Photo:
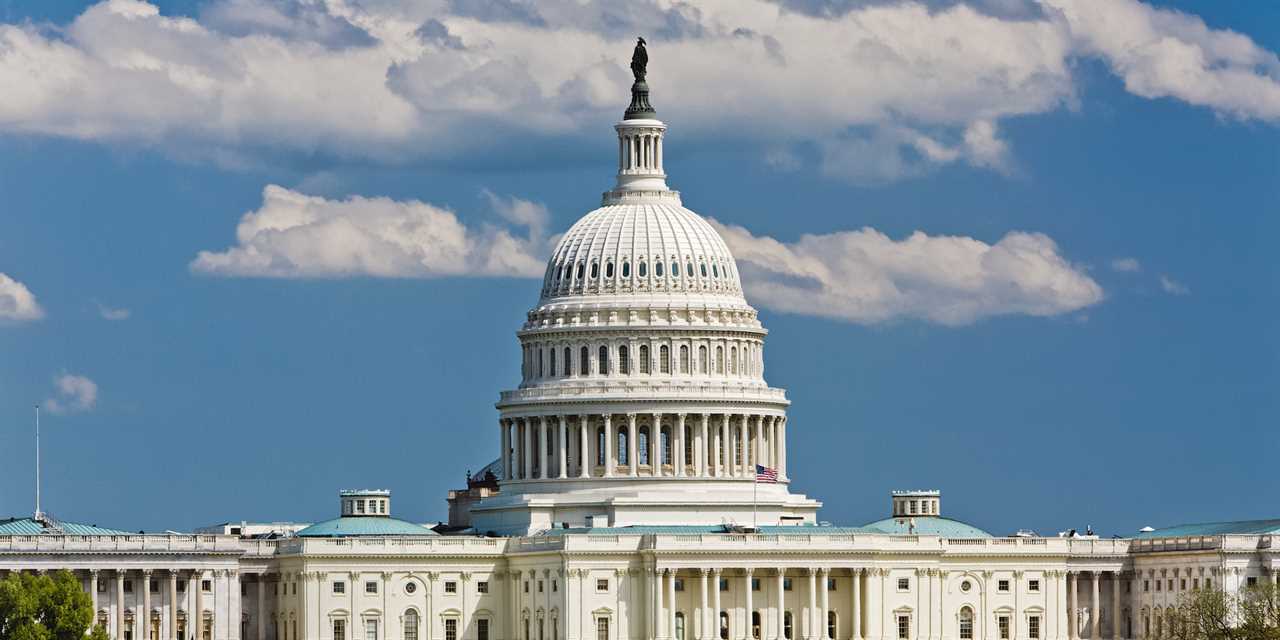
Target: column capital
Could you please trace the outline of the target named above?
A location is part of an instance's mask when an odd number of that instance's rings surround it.
[[[752,576],[754,569],[751,567],[746,567],[742,570],[744,571],[744,575],[749,578]]]
[[[700,575],[704,577],[708,576],[711,572],[710,568],[703,567],[698,569]]]
[[[153,574],[153,569],[147,568],[145,568],[140,570],[141,574],[145,577],[149,577]]]

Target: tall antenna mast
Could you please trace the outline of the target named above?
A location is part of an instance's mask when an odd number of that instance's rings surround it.
[[[35,423],[36,427],[35,436],[36,453],[35,458],[35,471],[36,475],[35,490],[35,508],[34,519],[38,521],[42,520],[42,515],[40,505],[40,442],[39,438],[40,434],[39,409],[38,403],[35,407]]]

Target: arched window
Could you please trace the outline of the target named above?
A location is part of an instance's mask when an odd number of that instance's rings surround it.
[[[590,374],[589,361],[589,352],[587,346],[582,346],[580,349],[579,374],[584,376]]]
[[[684,448],[684,459],[689,464],[693,464],[694,457],[693,446],[693,435],[691,426],[686,425],[684,428],[683,438]]]
[[[686,263],[686,268],[685,272],[688,277],[693,277],[695,274],[694,268],[691,261]]]
[[[669,347],[663,344],[660,348],[659,359],[660,373],[668,374],[671,372],[670,365],[670,358]]]
[[[708,348],[704,345],[699,347],[699,369],[700,373],[709,373],[710,371],[708,360]]]
[[[686,345],[680,345],[680,373],[688,374],[690,366],[689,347]]]
[[[837,615],[835,611],[828,611],[826,624],[827,626],[827,638],[836,638],[837,626]]]
[[[729,636],[729,614],[725,611],[721,611],[719,617],[719,637],[723,640],[728,640]]]
[[[403,619],[404,624],[403,631],[403,640],[418,640],[418,634],[419,618],[416,610],[410,609],[405,612]]]
[[[714,264],[713,263],[712,268],[713,277],[718,279],[719,277],[719,273],[718,266]]]
[[[722,346],[716,346],[715,361],[716,374],[724,374],[724,355]]]
[[[549,373],[550,377],[556,377],[557,373],[557,367],[556,350],[552,348],[549,355],[550,362]]]
[[[624,345],[619,347],[619,373],[625,375],[630,374],[629,350],[628,346]]]
[[[598,278],[599,274],[599,264],[594,261],[591,265],[590,277],[594,280]]]
[[[544,367],[543,350],[539,347],[537,350],[537,375],[539,378],[544,377]]]
[[[630,278],[630,266],[628,262],[624,262],[622,266],[621,274],[623,278]]]
[[[648,426],[639,427],[637,439],[638,465],[650,465],[649,444],[650,431]]]
[[[641,345],[639,351],[639,372],[642,374],[649,374],[651,366],[649,353],[649,347],[646,345]]]
[[[737,347],[731,347],[730,352],[729,373],[736,376],[738,363],[737,358]]]
[[[660,261],[655,261],[655,276],[660,277],[664,276],[664,264]]]
[[[580,281],[582,280],[584,275],[585,263],[579,262],[577,266],[577,271],[576,278]]]
[[[606,464],[605,459],[607,451],[607,443],[605,430],[602,426],[597,429],[596,464],[603,467]]]
[[[793,619],[792,612],[788,610],[783,614],[783,633],[785,640],[792,640],[793,636]]]
[[[675,615],[675,636],[674,640],[685,640],[685,617],[683,612],[677,612]]]
[[[751,616],[751,636],[757,639],[761,637],[761,615],[759,611],[752,611]],[[834,639],[835,635],[831,635],[828,637]]]
[[[564,374],[566,377],[572,375],[571,366],[572,358],[571,354],[571,350],[569,347],[565,347],[563,351],[564,361]]]
[[[608,353],[608,347],[605,345],[601,345],[598,350],[598,370],[601,375],[608,375],[610,371]]]
[[[674,277],[679,277],[679,266],[677,262],[673,261],[671,263],[671,275]]]
[[[614,265],[611,261],[606,264],[606,273],[605,271],[606,278],[612,279],[614,276]]]
[[[630,464],[628,442],[628,431],[625,429],[619,429],[617,435],[617,457],[619,465],[625,465]]]
[[[645,262],[640,262],[638,268],[638,273],[641,278],[647,277],[647,266]]]
[[[707,272],[707,268],[705,263],[700,264],[701,270],[701,274],[703,278],[706,278],[708,274]]]

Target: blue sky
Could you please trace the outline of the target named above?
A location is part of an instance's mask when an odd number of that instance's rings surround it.
[[[128,529],[179,529],[232,519],[332,518],[338,487],[391,487],[399,516],[426,521],[445,517],[444,493],[496,455],[496,393],[519,383],[516,329],[536,298],[541,264],[557,234],[598,203],[614,172],[612,123],[624,109],[631,38],[647,34],[654,105],[669,125],[667,171],[687,206],[724,224],[767,329],[766,379],[789,392],[792,487],[824,501],[821,519],[855,525],[887,515],[890,488],[942,488],[945,512],[1001,534],[1023,527],[1046,533],[1089,524],[1108,534],[1182,522],[1275,517],[1280,338],[1276,329],[1280,284],[1273,239],[1280,236],[1280,7],[1265,3],[1017,2],[741,2],[725,8],[598,2],[574,12],[557,2],[413,3],[384,0],[292,4],[233,0],[148,4],[123,0],[93,4],[0,1],[0,378],[0,515],[32,510],[32,404],[44,403],[45,508],[60,517]]]

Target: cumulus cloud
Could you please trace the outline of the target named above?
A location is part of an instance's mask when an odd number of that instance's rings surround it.
[[[1185,285],[1173,279],[1166,275],[1162,274],[1159,278],[1159,282],[1162,290],[1169,294],[1178,296],[1187,295],[1191,293],[1190,289]]]
[[[42,406],[54,414],[67,414],[84,412],[93,409],[96,404],[98,393],[98,386],[94,381],[83,375],[64,373],[54,378],[54,396],[45,400]]]
[[[23,283],[16,280],[4,273],[0,272],[0,324],[9,323],[17,323],[38,320],[44,316],[44,312],[38,303],[35,296]]]
[[[98,303],[97,306],[99,314],[103,319],[114,321],[127,320],[131,315],[131,311],[126,308],[114,308]]]
[[[1127,272],[1132,273],[1141,271],[1141,265],[1138,259],[1131,257],[1122,257],[1113,259],[1110,263],[1111,270],[1118,272]]]
[[[307,195],[276,185],[264,187],[261,207],[244,214],[236,230],[236,245],[223,251],[201,251],[189,266],[193,272],[210,275],[287,278],[327,278],[364,276],[389,277],[490,276],[539,277],[544,269],[546,239],[543,235],[548,216],[543,205],[486,192],[484,196],[499,216],[526,230],[522,236],[497,225],[466,226],[451,210],[415,200],[399,201],[388,198],[353,196],[340,200]]]
[[[815,155],[826,175],[870,182],[910,177],[946,164],[961,163],[1002,172],[1011,171],[1011,145],[999,136],[1001,119],[1054,110],[1075,103],[1074,61],[1081,56],[1101,57],[1138,96],[1175,98],[1237,117],[1275,121],[1280,115],[1276,57],[1240,34],[1208,27],[1194,17],[1129,0],[1024,0],[849,2],[842,0],[746,0],[713,4],[649,1],[513,0],[456,1],[358,0],[343,2],[211,0],[195,18],[167,16],[143,0],[102,0],[65,25],[0,24],[0,131],[157,146],[173,153],[235,163],[284,154],[398,163],[455,161],[460,155],[533,165],[542,161],[538,139],[599,134],[625,106],[630,76],[626,66],[635,33],[650,35],[653,98],[660,113],[694,138],[723,136],[758,145],[773,162],[788,147],[848,139],[851,143]]]
[[[1079,266],[1064,259],[1053,240],[1040,233],[1010,232],[994,244],[963,236],[930,236],[918,231],[899,241],[871,228],[820,235],[805,235],[792,244],[766,236],[755,236],[745,228],[713,222],[736,257],[749,298],[755,304],[785,312],[828,317],[867,325],[899,319],[916,319],[952,326],[966,325],[985,318],[1001,315],[1055,316],[1083,309],[1103,300],[1103,289]]]

